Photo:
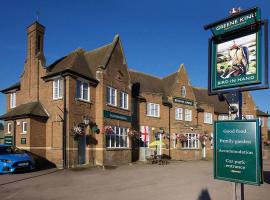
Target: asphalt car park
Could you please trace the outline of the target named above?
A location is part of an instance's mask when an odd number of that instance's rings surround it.
[[[1,200],[20,199],[58,200],[91,199],[96,200],[115,199],[120,200],[124,199],[135,200],[139,199],[156,200],[166,199],[175,200],[179,200],[183,199],[188,200],[224,200],[233,199],[233,183],[213,179],[212,161],[181,161],[171,162],[167,165],[147,164],[137,163],[119,166],[109,166],[104,169],[99,167],[91,168],[87,167],[77,168],[70,170],[64,170],[50,169],[30,173],[1,175],[0,178],[0,186]],[[245,185],[245,200],[265,200],[269,199],[270,193],[270,160],[264,160],[264,174],[265,182],[260,186]]]

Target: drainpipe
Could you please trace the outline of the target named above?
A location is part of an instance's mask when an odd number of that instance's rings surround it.
[[[13,120],[13,141],[14,139],[13,145],[16,146],[16,120]]]
[[[170,138],[171,130],[170,132],[171,127],[170,129],[171,115],[171,111],[170,113],[171,109],[171,106],[169,106],[169,156],[171,159],[171,142]]]
[[[66,113],[66,81],[65,77],[64,77],[61,75],[63,78],[63,102],[64,106],[63,113],[63,123],[62,130],[63,134],[62,137],[63,143],[62,141],[63,149],[62,155],[63,157],[63,168],[65,169],[67,167],[67,163],[66,160],[67,162],[66,147],[66,118],[67,120]]]

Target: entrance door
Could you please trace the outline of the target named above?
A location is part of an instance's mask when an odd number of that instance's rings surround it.
[[[86,160],[86,137],[84,134],[83,136],[79,136],[78,141],[78,163],[79,165],[84,164],[85,164]]]

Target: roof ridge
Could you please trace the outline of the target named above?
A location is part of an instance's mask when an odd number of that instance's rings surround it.
[[[177,72],[174,72],[162,78],[163,79],[167,78],[173,75],[177,74]]]
[[[92,53],[96,51],[100,50],[113,44],[111,43],[104,45],[100,47],[87,51],[84,52],[84,54],[87,54]]]
[[[148,74],[144,72],[142,72],[129,68],[128,70],[132,72],[138,73],[151,77],[156,78],[160,80],[162,80],[162,78],[154,75]]]
[[[202,90],[207,90],[207,88],[200,87],[192,86],[192,88]]]

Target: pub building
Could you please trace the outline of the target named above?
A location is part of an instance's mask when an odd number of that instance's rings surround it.
[[[60,167],[72,167],[83,164],[98,165],[111,165],[128,163],[140,160],[144,160],[155,153],[159,155],[165,154],[176,160],[195,160],[212,157],[213,120],[225,120],[233,118],[225,102],[220,102],[216,96],[208,96],[206,89],[193,87],[190,82],[184,65],[182,63],[176,72],[163,78],[129,69],[124,54],[120,38],[117,34],[111,43],[90,51],[78,48],[47,66],[45,60],[44,49],[44,41],[45,27],[38,22],[34,22],[27,29],[27,55],[23,70],[18,82],[1,91],[6,95],[6,113],[2,115],[0,119],[5,121],[4,128],[4,143],[17,146],[47,159]],[[249,119],[259,117],[261,122],[263,139],[267,141],[267,124],[268,114],[258,110],[250,94],[246,91],[243,96],[243,114]]]

